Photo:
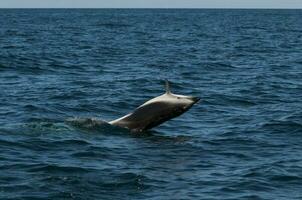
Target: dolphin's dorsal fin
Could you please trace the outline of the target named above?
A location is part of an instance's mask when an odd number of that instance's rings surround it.
[[[166,93],[169,94],[171,93],[170,86],[170,85],[167,79],[165,81],[165,85]]]

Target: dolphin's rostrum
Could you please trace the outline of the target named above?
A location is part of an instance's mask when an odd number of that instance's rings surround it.
[[[166,79],[166,91],[164,94],[154,98],[146,102],[137,108],[131,113],[124,116],[118,119],[109,122],[109,124],[129,129],[133,131],[138,131],[138,132],[150,129],[154,127],[159,125],[168,120],[176,117],[182,114],[191,108],[194,104],[200,100],[200,98],[196,97],[180,95],[173,94],[170,90],[169,82]]]

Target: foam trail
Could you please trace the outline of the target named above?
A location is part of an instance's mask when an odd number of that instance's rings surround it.
[[[91,129],[101,127],[108,125],[110,125],[109,123],[103,120],[96,118],[69,118],[65,120],[65,122],[66,124],[81,128]]]

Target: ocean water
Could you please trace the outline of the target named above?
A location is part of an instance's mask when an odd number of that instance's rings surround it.
[[[302,10],[222,10],[158,9],[153,10],[139,9],[120,10],[108,9],[30,9],[26,10],[0,9],[0,199],[151,199],[268,199],[288,200],[302,199],[302,16]],[[71,117],[95,117],[105,120],[112,120],[127,114],[147,100],[164,92],[164,79],[170,80],[173,93],[199,96],[203,99],[183,115],[167,122],[146,133],[138,134],[108,126],[89,128],[70,126],[64,120]]]

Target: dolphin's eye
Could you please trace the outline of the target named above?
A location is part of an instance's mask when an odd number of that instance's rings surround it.
[[[180,97],[177,97],[177,99],[180,99]]]

